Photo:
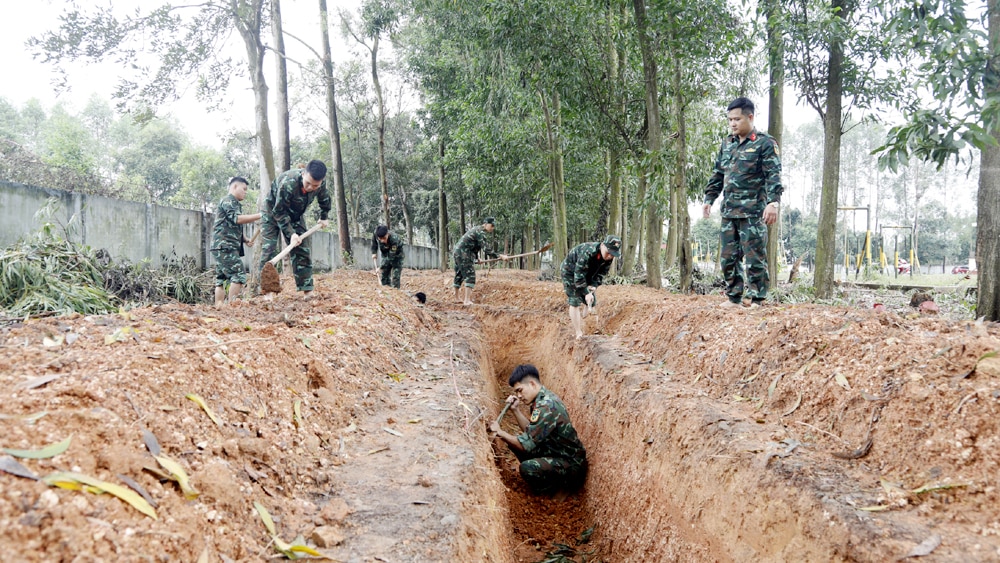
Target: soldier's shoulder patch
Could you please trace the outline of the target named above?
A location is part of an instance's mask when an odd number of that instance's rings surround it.
[[[530,419],[530,422],[533,423],[537,422],[539,418],[539,410],[537,409],[532,412]]]
[[[780,156],[780,150],[779,146],[776,142],[774,143],[773,144],[773,149],[776,156]]]

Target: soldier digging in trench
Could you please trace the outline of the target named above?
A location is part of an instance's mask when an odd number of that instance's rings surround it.
[[[558,396],[541,384],[538,370],[533,365],[526,364],[515,367],[509,378],[509,384],[515,393],[507,398],[522,433],[516,436],[501,430],[498,421],[491,424],[490,430],[503,440],[520,461],[520,474],[532,490],[539,494],[551,494],[568,493],[582,486],[586,476],[587,467],[586,452],[571,422],[565,406]],[[523,402],[530,405],[530,418],[526,416],[516,407]]]

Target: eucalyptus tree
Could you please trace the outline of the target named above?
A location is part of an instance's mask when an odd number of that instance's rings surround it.
[[[79,61],[95,61],[114,56],[130,74],[119,82],[115,94],[121,108],[147,115],[164,101],[178,98],[180,92],[193,85],[201,98],[210,99],[227,88],[234,62],[225,48],[235,29],[241,38],[246,55],[244,60],[255,97],[255,120],[261,186],[269,186],[275,175],[271,135],[268,117],[268,90],[264,74],[265,47],[262,36],[265,20],[262,0],[205,0],[195,4],[173,5],[167,2],[147,12],[140,8],[133,15],[118,17],[110,4],[87,14],[73,4],[59,16],[59,27],[29,39],[28,44],[44,62],[61,66]],[[258,262],[261,246],[255,245],[251,262]],[[257,206],[262,209],[266,190],[260,190]],[[252,269],[250,286],[257,287],[256,269]],[[149,54],[154,55],[150,68]]]
[[[291,168],[290,129],[288,83],[287,64],[280,4],[280,0],[270,0],[271,27],[275,57],[275,104],[276,122],[275,133],[277,137],[277,155],[276,170],[285,171]]]
[[[887,102],[899,94],[903,85],[895,73],[886,72],[887,65],[902,60],[907,54],[889,40],[890,34],[887,20],[874,4],[875,0],[793,0],[785,4],[787,9],[786,46],[788,77],[796,86],[805,102],[818,113],[823,124],[823,171],[817,239],[814,287],[817,297],[824,298],[831,296],[833,289],[833,272],[836,259],[836,222],[841,160],[841,143],[846,121],[854,110],[864,113],[880,102]]]
[[[976,315],[994,321],[1000,320],[1000,141],[1000,62],[1000,5],[992,0],[977,9],[961,0],[931,0],[904,6],[893,14],[895,36],[904,48],[910,49],[922,59],[914,71],[920,88],[931,95],[932,103],[928,104],[915,96],[901,99],[899,104],[907,116],[907,122],[890,130],[887,143],[883,148],[882,162],[893,169],[913,157],[929,161],[941,166],[950,159],[957,159],[970,148],[980,149],[980,164],[976,224],[977,232],[975,253],[978,271],[978,290]]]
[[[393,0],[365,0],[361,7],[360,22],[355,26],[346,12],[341,14],[344,30],[369,52],[371,64],[371,75],[377,103],[378,165],[382,195],[382,204],[384,224],[391,228],[390,200],[385,159],[385,131],[386,111],[382,87],[379,77],[379,50],[381,39],[394,31],[398,23],[398,12]]]

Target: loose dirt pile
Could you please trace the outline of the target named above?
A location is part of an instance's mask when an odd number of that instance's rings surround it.
[[[156,521],[110,495],[62,490],[0,471],[0,551],[25,561],[72,560],[254,561],[278,555],[252,503],[267,506],[285,543],[301,534],[310,545],[339,561],[540,561],[565,546],[566,561],[695,561],[888,560],[914,554],[935,561],[1000,560],[998,436],[1000,371],[989,353],[1000,349],[1000,331],[995,325],[909,316],[909,310],[883,312],[807,305],[732,312],[718,308],[719,296],[676,296],[639,287],[600,287],[600,328],[589,318],[590,337],[573,341],[560,284],[535,281],[529,272],[494,271],[477,286],[474,307],[454,305],[449,274],[404,272],[403,292],[379,288],[368,272],[340,272],[318,277],[315,298],[304,301],[288,279],[281,295],[220,309],[170,305],[105,316],[46,319],[3,328],[0,334],[0,448],[37,449],[73,437],[67,452],[48,459],[19,461],[38,476],[70,470],[121,485],[120,474],[134,480],[158,504]],[[587,448],[591,469],[585,489],[563,501],[528,495],[504,446],[490,443],[485,430],[509,392],[505,378],[519,362],[538,365],[545,385],[563,398]],[[143,468],[157,466],[143,444],[143,429],[154,433],[166,454],[179,461],[201,495],[187,501],[177,486]],[[221,420],[218,426],[187,394],[199,394]],[[429,304],[421,308],[406,292],[427,292]]]

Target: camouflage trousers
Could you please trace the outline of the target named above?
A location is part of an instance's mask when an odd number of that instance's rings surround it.
[[[578,307],[585,304],[585,298],[588,292],[588,287],[580,288],[576,287],[574,279],[576,273],[571,269],[563,268],[561,272],[561,278],[564,288],[565,294],[567,295],[569,306],[574,307]],[[596,293],[594,295],[593,306],[597,306]]]
[[[587,461],[555,457],[530,457],[531,453],[510,449],[520,461],[519,473],[532,491],[539,494],[550,494],[560,490],[574,490],[582,486],[585,480],[588,466]]]
[[[215,263],[215,287],[224,286],[227,281],[231,283],[246,284],[247,278],[242,259],[239,255],[238,249],[212,249],[212,253]]]
[[[380,267],[381,284],[384,286],[390,286],[397,289],[401,288],[401,273],[403,265],[403,258],[396,260],[382,260]]]
[[[455,272],[453,287],[457,288],[461,287],[464,282],[465,287],[474,288],[476,283],[475,257],[468,253],[456,251],[453,255]]]
[[[311,291],[314,287],[312,274],[311,249],[311,239],[306,239],[289,253],[297,289],[301,291]],[[281,232],[273,218],[265,212],[261,225],[262,253],[259,268],[263,270],[264,264],[279,254],[279,243]],[[292,224],[293,228],[300,235],[306,231],[304,219]]]
[[[721,232],[721,266],[726,285],[726,294],[731,302],[740,302],[744,297],[758,302],[766,299],[769,286],[769,277],[766,252],[767,238],[767,228],[760,218],[723,218]]]

